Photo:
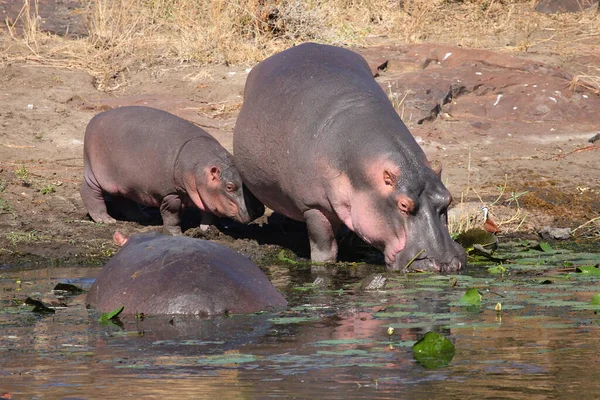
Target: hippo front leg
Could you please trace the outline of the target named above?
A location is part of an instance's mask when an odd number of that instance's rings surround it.
[[[172,194],[164,197],[160,206],[160,211],[163,221],[163,229],[172,235],[176,236],[182,234],[181,227],[181,221],[182,203],[181,198],[177,195]]]
[[[335,235],[340,225],[339,221],[332,223],[321,211],[314,209],[305,211],[303,215],[307,226],[311,251],[311,260],[315,262],[335,262],[337,257],[338,247],[335,239]]]
[[[103,192],[99,187],[91,186],[89,182],[84,177],[80,190],[80,194],[85,207],[87,210],[90,216],[95,222],[100,223],[111,224],[117,221],[108,214]]]
[[[200,227],[201,231],[205,232],[209,229],[211,225],[215,225],[217,221],[217,217],[213,214],[209,212],[203,211],[201,211],[201,220]]]

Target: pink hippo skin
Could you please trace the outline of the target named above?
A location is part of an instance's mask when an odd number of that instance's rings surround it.
[[[107,212],[104,195],[127,198],[145,206],[159,207],[166,231],[174,235],[181,234],[180,219],[183,206],[195,206],[201,210],[203,228],[216,216],[232,218],[246,224],[264,213],[264,207],[243,187],[241,178],[230,154],[211,135],[189,122],[167,112],[147,107],[132,106],[115,109],[97,114],[87,126],[84,142],[84,177],[80,191],[83,202],[93,220],[97,222],[110,223],[116,222]]]
[[[336,47],[306,43],[279,53],[258,64],[250,73],[245,87],[244,102],[235,127],[233,145],[236,162],[245,183],[253,194],[268,207],[293,219],[307,222],[312,261],[335,261],[337,256],[336,232],[343,223],[367,242],[383,251],[388,270],[401,270],[419,253],[410,267],[444,272],[459,270],[467,262],[464,250],[450,238],[447,227],[447,210],[452,196],[442,183],[438,172],[432,170],[424,153],[401,120],[384,92],[373,78],[366,61],[354,52]]]

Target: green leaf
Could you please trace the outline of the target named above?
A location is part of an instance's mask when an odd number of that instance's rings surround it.
[[[539,245],[540,249],[545,252],[552,252],[554,251],[552,247],[546,242],[540,242]]]
[[[428,369],[435,369],[448,366],[455,353],[455,348],[451,341],[441,334],[430,331],[413,345],[413,356],[420,365]]]
[[[505,267],[501,265],[496,265],[498,266],[495,266],[488,268],[488,272],[492,274],[500,274],[502,277],[506,271],[506,269]]]
[[[461,303],[471,305],[480,305],[482,300],[482,296],[478,289],[476,288],[471,288],[466,291],[466,293],[461,297],[460,301]]]
[[[600,305],[600,293],[598,293],[593,296],[591,301],[590,304],[593,305]]]
[[[108,322],[112,319],[118,317],[124,309],[124,305],[110,312],[101,314],[98,320],[99,322],[104,323]]]
[[[285,250],[281,250],[278,254],[278,258],[280,261],[292,264],[298,264],[298,262],[292,259],[287,257],[285,254]]]
[[[600,276],[600,264],[598,264],[594,266],[582,266],[576,267],[575,271],[582,274],[587,274],[593,276]]]
[[[196,363],[203,365],[230,365],[248,363],[257,361],[258,357],[252,354],[232,353],[233,354],[211,355],[199,358]]]

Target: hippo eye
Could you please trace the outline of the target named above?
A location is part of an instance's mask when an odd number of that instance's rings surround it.
[[[228,183],[225,188],[227,192],[231,193],[235,191],[235,185],[232,183]]]

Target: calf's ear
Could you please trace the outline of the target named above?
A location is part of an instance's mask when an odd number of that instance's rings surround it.
[[[397,175],[387,169],[386,168],[383,172],[383,180],[386,186],[395,186],[397,182]]]
[[[221,178],[221,172],[218,166],[212,166],[210,170],[210,181],[213,182],[220,182]]]

